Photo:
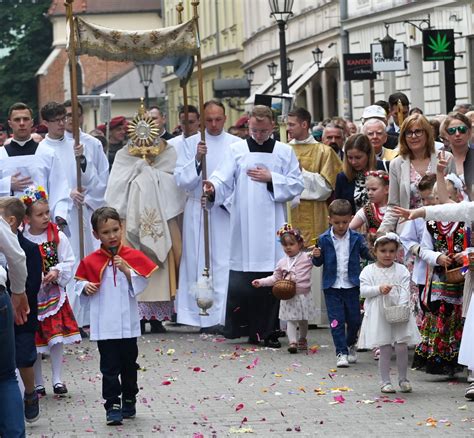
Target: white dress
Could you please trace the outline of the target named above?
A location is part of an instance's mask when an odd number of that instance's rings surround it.
[[[360,278],[360,288],[361,296],[366,298],[364,305],[364,316],[359,336],[358,347],[369,349],[395,343],[405,343],[409,345],[415,345],[419,343],[421,339],[413,314],[410,311],[410,318],[408,322],[393,324],[387,322],[384,315],[383,302],[383,296],[378,289],[381,284],[387,284],[396,285],[388,295],[387,302],[391,302],[394,305],[408,304],[409,300],[409,290],[410,274],[406,267],[395,262],[390,268],[381,268],[375,263],[365,267],[361,273]]]

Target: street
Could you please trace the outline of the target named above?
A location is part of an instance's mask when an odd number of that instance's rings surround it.
[[[69,396],[62,399],[53,397],[50,382],[46,382],[47,396],[41,399],[42,416],[37,423],[27,426],[27,436],[47,438],[58,437],[105,437],[112,436],[135,437],[170,436],[195,438],[249,435],[254,436],[333,436],[337,437],[398,436],[447,436],[468,437],[474,434],[474,405],[464,398],[466,375],[451,381],[415,371],[408,371],[415,392],[408,394],[399,393],[383,397],[379,390],[377,363],[370,352],[359,353],[359,362],[347,369],[336,369],[331,337],[328,328],[309,331],[310,352],[292,355],[286,352],[287,340],[282,338],[283,348],[279,350],[256,347],[210,335],[199,335],[196,328],[168,325],[166,334],[147,334],[139,338],[139,391],[137,403],[137,417],[118,427],[106,426],[101,396],[101,381],[96,344],[85,340],[80,345],[65,348],[64,378],[69,390]],[[44,360],[43,368],[46,379],[50,379],[50,361]],[[398,379],[394,373],[392,383]]]

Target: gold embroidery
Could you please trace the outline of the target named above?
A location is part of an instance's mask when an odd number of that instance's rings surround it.
[[[162,228],[163,223],[161,219],[160,220],[158,214],[155,209],[151,209],[145,208],[143,212],[140,217],[140,234],[144,237],[150,237],[154,240],[155,244],[159,238],[163,237],[163,233]]]

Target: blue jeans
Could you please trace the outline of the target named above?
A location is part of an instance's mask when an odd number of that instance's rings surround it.
[[[15,351],[14,328],[13,314],[10,299],[4,288],[0,286],[0,392],[0,436],[10,438],[25,437],[25,429],[23,400],[19,388],[15,372]]]
[[[336,354],[348,354],[348,348],[356,343],[361,320],[359,298],[360,292],[358,287],[347,289],[333,289],[335,288],[324,289],[325,298],[328,316],[331,327],[331,332],[336,350]]]

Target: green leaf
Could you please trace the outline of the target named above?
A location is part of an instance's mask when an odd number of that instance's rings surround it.
[[[451,41],[447,41],[447,36],[445,33],[442,37],[440,33],[438,33],[436,39],[433,39],[430,35],[429,38],[431,44],[428,44],[428,47],[433,50],[433,55],[438,55],[449,52],[449,48],[451,44]]]

